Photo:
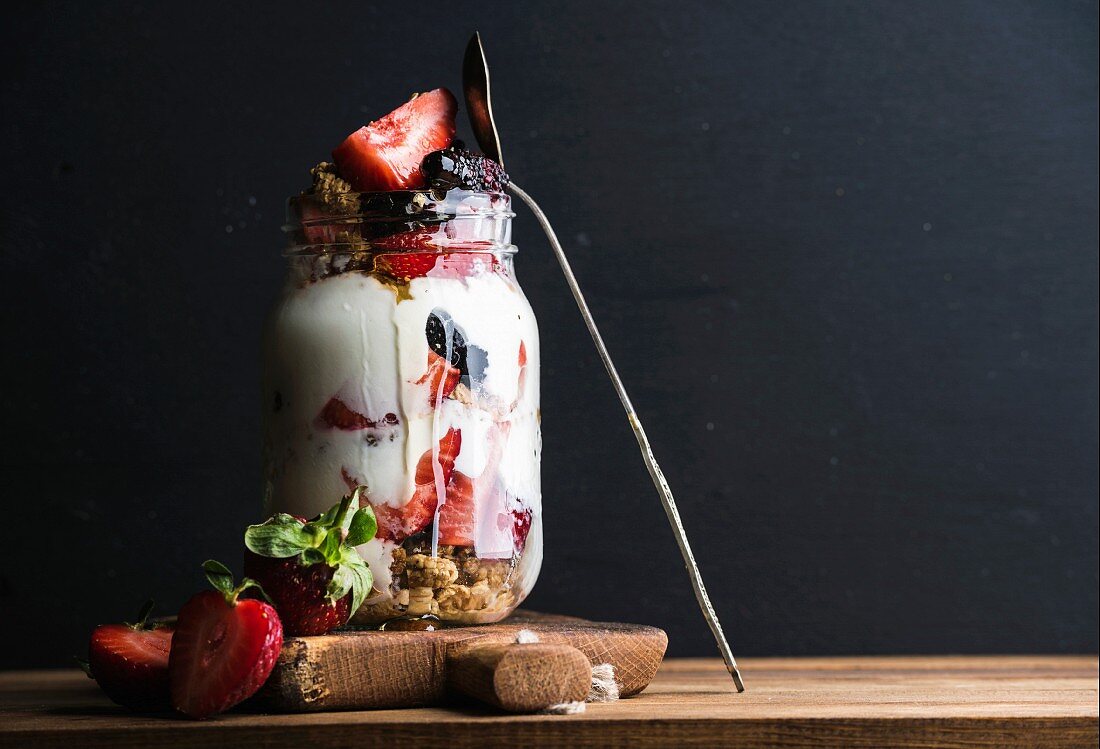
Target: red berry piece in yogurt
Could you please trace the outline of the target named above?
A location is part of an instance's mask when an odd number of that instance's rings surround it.
[[[439,543],[447,545],[464,546],[474,546],[475,518],[474,481],[461,472],[455,472],[451,484],[447,490],[446,501],[439,509]]]
[[[462,373],[460,369],[450,364],[442,357],[433,351],[428,351],[428,367],[426,373],[417,380],[414,384],[429,384],[429,405],[434,408],[440,399],[450,396],[459,383]]]
[[[426,252],[410,252],[406,253],[387,253],[374,256],[374,268],[375,272],[386,276],[402,283],[407,283],[413,279],[426,276],[435,266],[440,257],[437,253]]]
[[[530,509],[512,510],[513,528],[516,549],[522,550],[524,546],[531,527],[532,517],[532,513]]]
[[[326,403],[319,416],[320,422],[332,428],[348,431],[367,429],[376,427],[377,423],[350,408],[340,399],[334,396]]]
[[[378,523],[377,538],[400,543],[410,536],[422,531],[433,521],[438,503],[432,452],[428,450],[419,458],[415,476],[416,487],[410,500],[400,508],[378,503],[373,506]],[[455,474],[454,467],[457,456],[461,448],[461,431],[452,428],[440,439],[438,461],[445,486],[449,487]]]

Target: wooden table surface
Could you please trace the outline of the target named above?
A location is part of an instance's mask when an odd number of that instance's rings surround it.
[[[476,706],[290,715],[228,714],[203,722],[132,714],[113,705],[78,671],[0,672],[0,747],[239,747],[447,747],[562,745],[573,747],[728,746],[901,747],[1085,747],[1098,745],[1098,662],[1096,656],[981,657],[858,657],[745,659],[742,666],[748,691],[739,695],[717,659],[669,659],[649,688],[639,696],[614,703],[589,705],[585,714],[572,716],[504,716]]]

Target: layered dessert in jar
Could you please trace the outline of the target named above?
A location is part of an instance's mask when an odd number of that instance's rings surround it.
[[[515,277],[506,176],[499,165],[454,140],[456,101],[448,91],[439,89],[418,95],[388,115],[353,133],[333,153],[333,159],[312,169],[313,186],[288,201],[288,276],[265,331],[263,387],[265,510],[314,517],[354,489],[377,516],[377,535],[357,548],[373,573],[374,589],[352,620],[366,625],[428,616],[455,623],[488,623],[504,618],[525,598],[537,578],[542,558],[539,403],[539,345],[535,317]]]

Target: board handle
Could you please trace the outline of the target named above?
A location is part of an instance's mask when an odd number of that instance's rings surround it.
[[[562,703],[584,701],[589,692],[591,680],[591,666],[588,659],[580,650],[566,644],[514,643],[502,645],[474,645],[453,651],[447,655],[447,684],[450,691],[460,693],[509,712],[536,712]]]

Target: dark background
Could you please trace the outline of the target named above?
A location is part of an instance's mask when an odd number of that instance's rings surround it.
[[[494,97],[510,172],[553,217],[677,495],[710,591],[738,654],[1097,651],[1097,10],[1095,2],[916,2],[587,3],[301,4],[26,5],[8,13],[1,33],[3,332],[4,336],[0,625],[1,666],[65,665],[96,623],[126,618],[150,594],[171,611],[200,586],[199,561],[211,556],[237,563],[241,529],[259,514],[258,332],[282,276],[282,200],[307,184],[307,170],[353,129],[393,108],[415,90],[460,86],[460,60],[469,33],[480,28],[494,69]],[[529,606],[597,618],[649,622],[669,630],[671,655],[716,655],[629,429],[535,220],[521,208],[515,226],[520,276],[540,319],[543,341],[545,568]]]

